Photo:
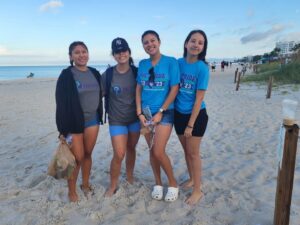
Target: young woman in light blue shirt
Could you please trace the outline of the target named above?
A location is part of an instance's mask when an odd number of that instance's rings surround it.
[[[178,197],[178,188],[176,180],[174,176],[172,166],[169,158],[165,150],[166,145],[172,130],[174,118],[174,104],[173,102],[178,92],[179,76],[179,69],[177,60],[175,58],[167,56],[161,54],[159,49],[161,44],[159,36],[154,30],[147,30],[142,36],[142,43],[145,51],[150,57],[150,58],[142,60],[139,64],[136,93],[137,116],[139,117],[140,121],[143,126],[148,126],[148,121],[155,126],[155,133],[153,141],[153,147],[151,144],[151,134],[145,134],[146,140],[150,148],[150,161],[154,175],[156,184],[153,188],[152,195],[151,193],[153,199],[160,200],[163,198],[163,188],[161,179],[160,168],[162,168],[167,175],[169,183],[167,192],[164,198],[165,201],[175,201]],[[152,119],[149,120],[143,112],[144,108],[148,108],[152,115]]]
[[[186,199],[186,203],[190,205],[196,204],[201,198],[203,194],[201,191],[201,169],[200,146],[202,138],[205,132],[208,120],[204,98],[208,86],[209,76],[209,67],[205,60],[207,48],[207,38],[205,33],[200,30],[193,30],[188,35],[184,43],[184,57],[179,59],[180,77],[180,88],[175,103],[175,115],[174,119],[175,129],[184,150],[187,167],[190,178],[182,184],[183,188],[193,188],[192,194]]]

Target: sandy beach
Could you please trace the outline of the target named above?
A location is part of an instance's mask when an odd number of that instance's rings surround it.
[[[0,81],[0,94],[1,98],[0,121],[0,225],[84,224],[157,225],[189,225],[273,225],[277,172],[277,148],[279,141],[279,131],[282,121],[282,100],[287,98],[299,101],[296,117],[300,122],[300,88],[290,85],[272,89],[272,98],[266,99],[267,85],[241,84],[239,91],[235,91],[234,76],[235,66],[222,72],[217,68],[216,72],[212,72],[209,87],[205,99],[209,116],[208,127],[201,146],[201,154],[203,166],[202,187],[204,196],[198,205],[191,207],[186,205],[184,201],[190,192],[181,190],[178,200],[174,203],[152,200],[150,194],[154,181],[149,161],[148,149],[142,135],[137,146],[137,156],[135,170],[135,183],[131,185],[125,181],[124,163],[118,192],[111,198],[104,198],[104,192],[109,183],[109,166],[112,155],[112,148],[107,124],[101,126],[97,142],[93,154],[93,162],[91,182],[95,187],[95,195],[90,199],[86,199],[79,188],[81,177],[78,181],[78,192],[81,200],[77,203],[69,203],[67,196],[67,185],[65,180],[57,180],[46,175],[48,164],[58,144],[58,134],[55,123],[55,78],[43,79],[28,79],[12,81]],[[167,146],[167,151],[171,159],[178,184],[187,179],[187,171],[182,149],[174,130]],[[290,217],[290,225],[300,225],[300,152],[298,143],[293,193]],[[162,178],[166,182],[166,177]]]

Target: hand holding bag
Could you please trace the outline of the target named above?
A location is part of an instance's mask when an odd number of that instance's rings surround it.
[[[71,151],[71,146],[67,144],[67,143],[63,135],[60,135],[60,142],[58,147],[54,154],[54,155],[48,166],[48,170],[47,174],[57,179],[69,179],[71,176],[76,166],[76,161],[74,156],[72,152]]]

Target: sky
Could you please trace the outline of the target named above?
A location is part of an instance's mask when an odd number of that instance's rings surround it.
[[[141,44],[141,36],[144,31],[151,29],[159,33],[161,40],[161,53],[179,58],[183,53],[183,43],[189,32],[194,29],[201,29],[207,34],[208,40],[207,60],[235,58],[272,52],[277,41],[300,41],[300,0],[208,0],[204,1],[198,0],[0,0],[0,66],[15,65],[67,65],[69,61],[68,56],[68,48],[71,42],[79,40],[85,42],[88,47],[90,56],[89,64],[100,64],[115,63],[111,53],[111,43],[114,38],[121,37],[126,39],[132,51],[132,56],[135,62],[148,57]]]

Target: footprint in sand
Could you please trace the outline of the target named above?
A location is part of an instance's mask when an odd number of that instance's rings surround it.
[[[47,178],[47,175],[39,175],[41,176],[34,177],[28,186],[30,188],[32,188],[38,185]]]

